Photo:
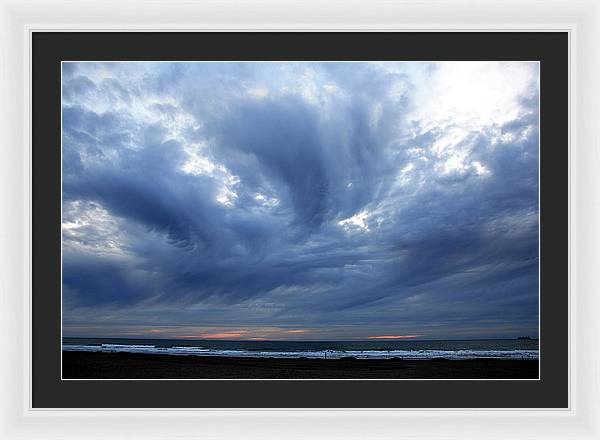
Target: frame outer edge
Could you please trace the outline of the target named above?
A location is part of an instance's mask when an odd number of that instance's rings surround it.
[[[21,10],[14,2],[0,1],[0,95],[4,104],[0,121],[0,195],[15,215],[0,216],[0,235],[2,246],[0,253],[0,339],[2,350],[12,362],[0,362],[2,392],[0,396],[0,438],[72,438],[137,437],[160,438],[170,434],[179,437],[192,437],[204,423],[206,436],[222,438],[241,434],[249,438],[277,438],[282,433],[300,427],[303,436],[294,433],[288,438],[304,438],[309,435],[360,438],[376,426],[381,428],[378,437],[397,435],[400,424],[408,428],[404,433],[409,437],[437,434],[449,438],[501,438],[512,437],[600,439],[600,422],[595,416],[600,413],[600,324],[595,314],[600,311],[598,257],[600,234],[595,227],[600,221],[600,179],[597,175],[600,168],[600,88],[597,80],[600,76],[600,6],[592,1],[574,1],[560,0],[543,6],[558,18],[567,9],[577,25],[557,25],[559,19],[531,25],[465,25],[427,26],[397,24],[397,28],[457,29],[462,28],[551,29],[567,27],[577,31],[571,50],[571,122],[570,191],[571,223],[571,346],[572,355],[571,371],[572,407],[577,411],[563,414],[549,412],[471,411],[383,411],[379,412],[335,411],[203,411],[33,411],[30,406],[29,353],[29,296],[19,296],[30,290],[30,199],[29,105],[24,105],[29,98],[29,49],[28,38],[33,27],[24,23],[41,22],[39,9],[51,19],[45,28],[97,28],[102,26],[83,19],[87,24],[61,25],[52,11],[55,1],[27,3]],[[137,25],[107,25],[106,28],[178,28],[170,25],[154,25],[152,20],[161,21],[160,13],[141,16]],[[524,0],[526,19],[534,18],[535,0]],[[245,30],[268,27],[247,22],[230,26]],[[365,24],[345,27],[377,30],[382,26]],[[108,4],[98,19],[102,22],[115,4]],[[435,2],[416,2],[416,9],[429,5],[435,8]],[[269,28],[307,27],[291,23]],[[263,1],[257,9],[275,7],[268,1]],[[152,3],[166,9],[170,7],[162,1]],[[194,27],[200,29],[221,26],[208,24]],[[175,433],[174,422],[185,434]],[[152,417],[152,427],[147,427],[148,416]],[[337,426],[337,436],[328,424]],[[455,13],[447,20],[457,22]],[[98,427],[99,417],[107,420]],[[331,28],[346,28],[338,23]],[[128,7],[136,2],[125,0]],[[242,426],[232,426],[232,421]]]
[[[5,4],[0,4],[0,101],[2,105],[2,113],[0,119],[0,197],[4,209],[0,221],[0,349],[3,359],[0,363],[0,438],[19,429],[22,421],[23,395],[22,383],[28,376],[25,369],[24,347],[28,346],[24,339],[22,318],[26,315],[21,296],[27,291],[29,244],[25,224],[29,214],[28,195],[23,185],[24,179],[29,179],[23,145],[24,136],[23,117],[26,107],[22,94],[22,86],[23,66],[20,62],[24,46],[22,39],[22,27],[16,13]]]
[[[585,418],[596,438],[600,438],[600,421],[598,417],[600,413],[600,351],[591,347],[598,347],[600,336],[600,322],[597,315],[600,310],[600,301],[598,289],[600,278],[598,255],[600,247],[600,235],[598,228],[600,221],[600,125],[600,88],[598,79],[600,78],[600,54],[597,49],[600,42],[600,6],[597,2],[582,18],[582,23],[578,33],[576,82],[579,91],[574,102],[577,108],[576,132],[575,163],[572,170],[576,172],[573,192],[575,193],[574,210],[576,214],[572,244],[577,263],[573,268],[577,289],[576,294],[575,313],[578,319],[575,324],[577,341],[575,345],[577,365],[575,380],[577,388],[577,409]]]

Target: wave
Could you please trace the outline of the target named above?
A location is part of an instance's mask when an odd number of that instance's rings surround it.
[[[235,350],[212,349],[200,347],[182,346],[163,347],[151,345],[104,344],[100,345],[83,345],[63,344],[63,351],[106,352],[117,352],[180,355],[213,356],[255,358],[309,358],[314,359],[318,358],[337,359],[348,357],[359,359],[432,359],[439,358],[460,360],[461,359],[480,359],[484,358],[497,359],[539,359],[539,352],[535,350],[323,350],[301,351]]]

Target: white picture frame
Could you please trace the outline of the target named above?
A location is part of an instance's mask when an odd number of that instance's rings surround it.
[[[595,315],[600,311],[599,281],[600,217],[600,100],[600,3],[594,0],[559,0],[544,2],[537,0],[488,0],[476,2],[462,0],[359,1],[355,0],[276,0],[180,2],[165,0],[88,0],[77,2],[62,0],[0,0],[0,95],[3,109],[0,121],[0,191],[4,214],[0,216],[0,334],[2,358],[0,365],[0,439],[155,438],[329,438],[457,438],[600,439],[600,322]],[[320,410],[316,409],[226,410],[52,410],[31,408],[30,355],[31,232],[30,65],[31,33],[43,30],[57,31],[224,30],[264,31],[272,30],[341,31],[569,31],[570,40],[570,186],[569,190],[570,408],[562,410],[418,410]]]

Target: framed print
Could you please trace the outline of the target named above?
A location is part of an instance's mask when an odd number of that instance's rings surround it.
[[[593,297],[596,204],[586,201],[597,192],[593,152],[595,101],[592,19],[598,8],[584,2],[568,9],[574,25],[549,25],[508,27],[510,14],[497,17],[498,25],[455,28],[416,26],[430,5],[382,6],[377,13],[412,11],[413,25],[283,26],[220,26],[219,17],[235,17],[233,9],[207,9],[203,26],[168,27],[152,24],[167,7],[157,2],[139,26],[34,26],[27,10],[9,4],[6,21],[26,26],[25,38],[9,26],[5,32],[9,64],[27,60],[5,78],[7,96],[22,99],[6,117],[6,144],[19,146],[6,152],[3,190],[17,216],[7,220],[6,268],[11,267],[5,305],[23,311],[24,318],[3,320],[8,358],[3,374],[8,380],[4,429],[22,437],[75,435],[99,417],[108,421],[93,437],[114,436],[118,431],[136,436],[190,435],[201,425],[214,437],[281,436],[284,425],[296,436],[331,436],[347,422],[356,438],[378,426],[383,436],[394,436],[402,424],[408,436],[461,436],[461,427],[471,426],[472,436],[599,436],[591,417],[597,407],[593,312],[598,300]],[[159,20],[185,16],[192,6],[180,5]],[[73,420],[73,429],[60,433],[60,416]],[[94,20],[102,20],[106,7],[93,3]],[[302,424],[330,420],[322,431]],[[532,2],[523,19],[540,11]],[[480,10],[499,11],[493,2]],[[292,14],[276,6],[272,14]]]

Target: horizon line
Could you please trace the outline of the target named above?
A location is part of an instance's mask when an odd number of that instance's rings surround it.
[[[158,341],[165,340],[190,341],[219,341],[242,342],[383,342],[387,341],[392,342],[401,340],[404,341],[466,341],[489,340],[539,340],[539,337],[531,337],[524,335],[515,337],[497,337],[461,338],[446,338],[434,339],[436,338],[421,339],[417,337],[409,338],[387,338],[369,337],[361,339],[270,339],[266,338],[254,339],[240,339],[218,338],[200,338],[196,339],[184,338],[166,338],[111,336],[62,336],[62,339],[68,338],[77,339],[125,339],[154,340]]]

